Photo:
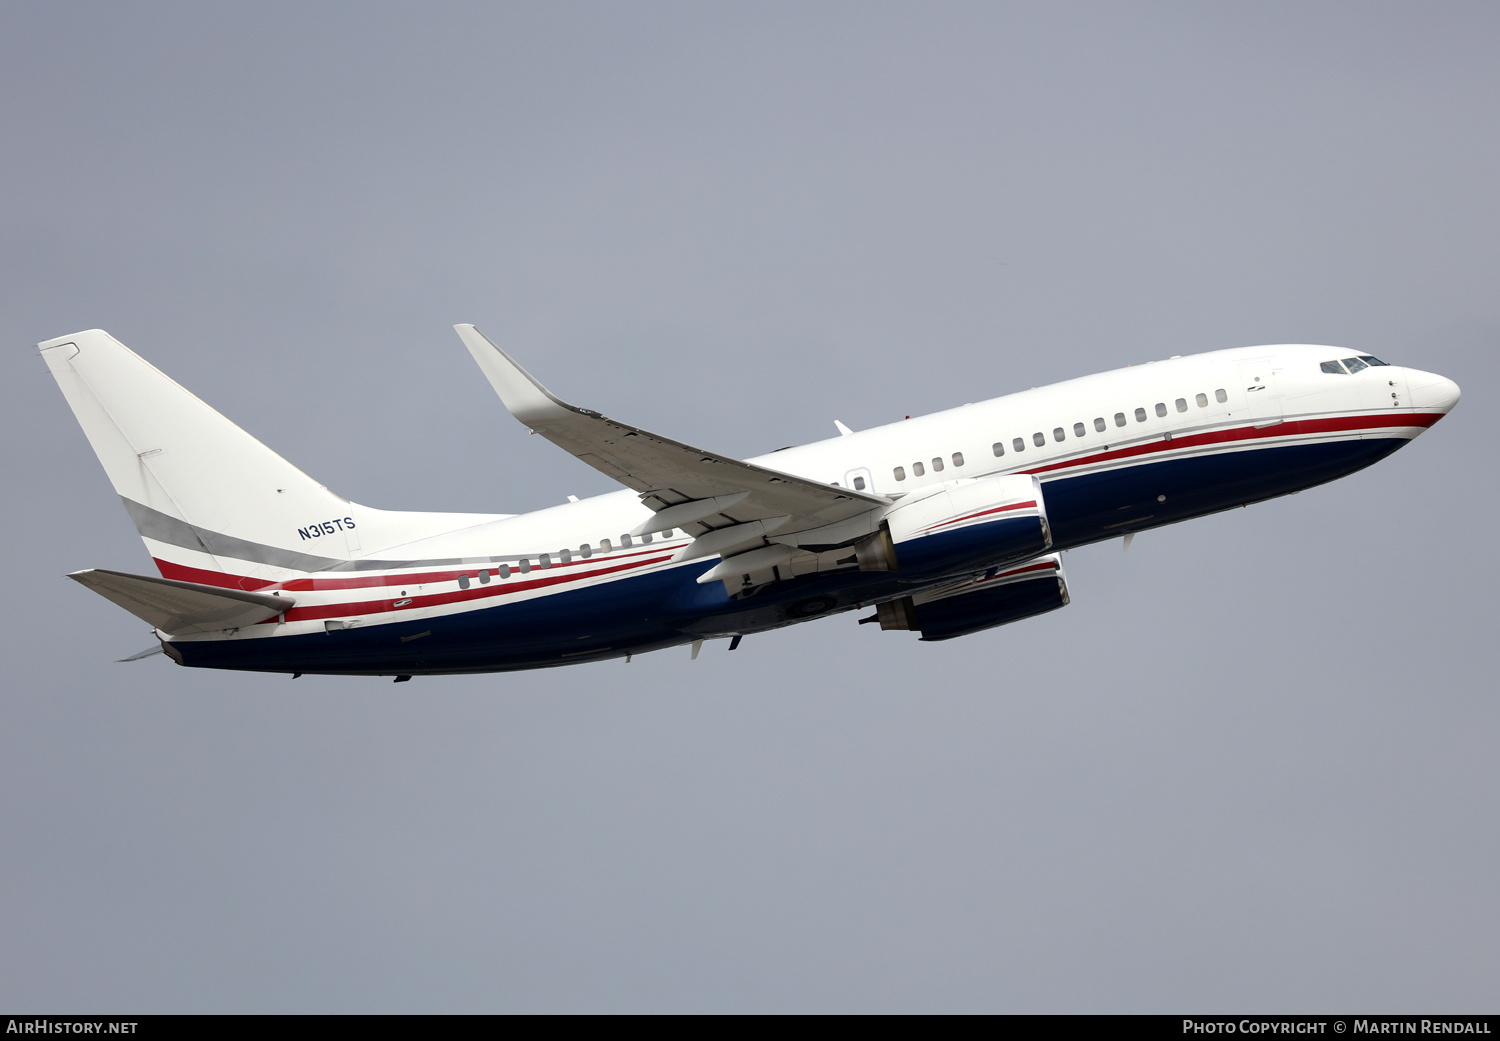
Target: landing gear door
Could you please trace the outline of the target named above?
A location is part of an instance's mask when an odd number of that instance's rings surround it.
[[[844,479],[844,486],[856,491],[875,492],[873,478],[869,470],[865,468],[858,468],[847,472]]]
[[[1244,402],[1242,414],[1258,428],[1271,426],[1281,423],[1283,419],[1281,395],[1277,386],[1271,359],[1254,359],[1241,362],[1239,366],[1241,381],[1239,392]]]

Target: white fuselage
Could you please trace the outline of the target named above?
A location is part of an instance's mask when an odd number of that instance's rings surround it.
[[[517,516],[382,511],[338,497],[99,329],[45,341],[39,348],[157,565],[160,577],[90,568],[70,576],[154,625],[166,652],[184,665],[269,671],[409,675],[530,668],[615,657],[718,635],[736,636],[874,604],[881,629],[919,630],[925,640],[951,639],[1049,611],[1069,602],[1058,551],[1301,490],[1369,466],[1430,427],[1459,400],[1453,381],[1334,347],[1291,345],[1241,348],[1148,363],[983,401],[742,461],[696,448],[561,401],[473,326],[454,327],[512,416],[628,489]]]
[[[1354,355],[1331,347],[1280,346],[1226,350],[1134,366],[1041,387],[775,452],[749,462],[814,480],[896,497],[920,495],[936,486],[998,473],[1035,473],[1046,485],[1133,467],[1375,437],[1410,439],[1456,400],[1456,388],[1444,378],[1384,364],[1338,375],[1320,372],[1319,362]],[[651,516],[633,491],[623,490],[530,513],[489,519],[449,533],[396,547],[365,546],[369,567],[319,579],[288,575],[285,587],[296,592],[298,607],[285,621],[235,633],[230,638],[260,638],[323,631],[330,619],[348,627],[435,618],[503,603],[518,603],[684,567],[671,559],[689,540],[680,532],[631,539],[626,533]],[[1152,526],[1149,521],[1076,533],[1053,509],[1059,549]]]

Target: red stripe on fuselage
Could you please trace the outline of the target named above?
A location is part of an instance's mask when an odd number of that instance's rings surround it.
[[[197,568],[175,563],[158,558],[153,558],[162,577],[178,581],[186,581],[226,588],[241,589],[248,592],[278,585],[272,580],[265,580]]]
[[[1119,461],[1180,449],[1305,434],[1327,433],[1385,427],[1430,427],[1443,417],[1443,413],[1398,412],[1285,421],[1260,428],[1252,426],[1178,436],[1047,464],[1015,473],[1037,474],[1112,461]],[[164,578],[248,591],[276,588],[291,591],[327,591],[452,581],[464,574],[477,574],[478,570],[496,570],[498,564],[417,573],[368,575],[345,578],[308,577],[277,581],[208,570],[154,558],[160,573]],[[515,579],[500,580],[508,591],[566,582],[571,576],[566,575],[517,583]],[[548,570],[593,566],[593,559],[579,559],[564,563],[556,560]],[[1001,507],[934,526],[941,527],[991,512],[1035,506],[1034,502]],[[454,599],[471,599],[502,590],[486,588],[455,593]],[[637,565],[632,562],[575,577],[614,573]],[[629,555],[639,558],[656,550],[639,550]],[[293,617],[314,607],[294,609]],[[370,610],[392,609],[370,606]],[[637,563],[652,563],[663,558]]]
[[[306,577],[280,581],[259,579],[192,567],[154,558],[162,577],[171,579],[245,590],[257,590],[269,587],[289,591],[326,591],[455,581],[462,575],[477,576],[479,571],[487,570],[498,575],[498,564],[470,565],[463,568],[439,571],[376,574],[345,578]],[[637,558],[662,551],[655,549],[638,551],[628,554],[575,559],[569,562],[555,561],[546,569],[534,564],[532,571],[587,567],[609,560]],[[524,574],[514,565],[507,564],[513,575]]]
[[[407,611],[499,596],[552,585],[615,573],[670,560],[671,553],[653,558],[624,562],[614,566],[580,574],[550,576],[523,581],[498,579],[483,588],[398,598],[409,601],[396,608],[396,601],[383,599],[297,607],[285,613],[284,620],[289,621],[321,619],[398,611]]]
[[[1429,427],[1442,417],[1441,413],[1404,413],[1333,417],[1319,419],[1282,421],[1262,427],[1250,426],[1178,436],[1129,447],[1075,458],[1016,472],[1039,474],[1062,469],[1118,460],[1186,448],[1306,434],[1329,433],[1383,427]]]

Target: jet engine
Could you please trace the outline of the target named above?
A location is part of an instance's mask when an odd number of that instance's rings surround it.
[[[1059,555],[1050,554],[1008,569],[993,568],[983,574],[920,593],[877,605],[877,614],[861,621],[880,623],[882,629],[917,630],[924,641],[939,641],[969,634],[1058,609],[1070,601]]]
[[[973,572],[1026,560],[1044,552],[1052,545],[1043,496],[1038,479],[1029,475],[1004,475],[954,482],[913,500],[900,502],[885,514],[880,532],[858,546],[860,569],[900,571],[904,580]]]

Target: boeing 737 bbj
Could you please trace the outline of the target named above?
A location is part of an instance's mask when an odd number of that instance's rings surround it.
[[[151,624],[165,654],[185,666],[278,672],[396,676],[514,670],[614,658],[715,638],[732,638],[849,610],[874,609],[865,621],[943,641],[1050,611],[1069,602],[1059,552],[1309,488],[1370,466],[1423,432],[1457,404],[1460,389],[1449,379],[1331,346],[1285,345],[1222,350],[1103,373],[861,431],[745,461],[702,450],[561,401],[470,324],[456,330],[508,410],[528,428],[625,486],[623,490],[522,515],[391,512],[350,503],[307,476],[105,333],[94,329],[38,346],[150,552],[161,577],[95,569],[69,576]]]

